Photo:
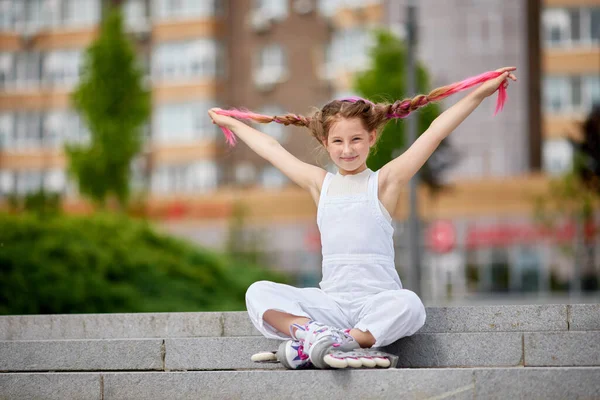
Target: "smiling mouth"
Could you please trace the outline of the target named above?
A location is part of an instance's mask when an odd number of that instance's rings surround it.
[[[346,161],[350,161],[355,159],[359,156],[357,156],[348,158],[341,157],[342,160]]]

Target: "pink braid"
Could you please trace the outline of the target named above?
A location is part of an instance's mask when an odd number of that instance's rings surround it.
[[[451,95],[470,88],[474,86],[489,80],[494,79],[503,74],[502,72],[490,71],[444,87],[439,88],[431,92],[429,96],[421,95],[412,100],[405,100],[394,106],[396,111],[388,115],[388,119],[401,118],[406,118],[410,113],[418,108],[426,105],[431,102],[439,101]],[[290,114],[280,117],[275,117],[254,113],[247,110],[231,109],[233,110],[223,110],[217,111],[218,114],[232,117],[243,120],[251,120],[263,123],[277,122],[286,125],[291,124],[301,126],[308,126],[309,121],[306,117]],[[494,116],[502,110],[507,99],[507,93],[502,83],[498,89],[499,92]],[[230,146],[236,145],[236,138],[233,132],[225,127],[221,127],[227,142]],[[354,96],[340,100],[354,103],[360,100],[362,100],[374,106],[374,102]]]

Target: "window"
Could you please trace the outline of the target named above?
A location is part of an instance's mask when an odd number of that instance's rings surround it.
[[[42,130],[41,123],[41,114],[38,112],[19,112],[15,114],[15,135],[13,145],[16,150],[27,150],[36,149],[41,147]]]
[[[101,0],[63,0],[62,5],[63,25],[68,27],[83,26],[89,26],[97,24],[100,20],[101,14]]]
[[[63,142],[64,138],[65,131],[67,120],[66,122],[67,117],[65,113],[57,112],[51,112],[46,114],[44,119],[43,126],[43,130],[44,146],[51,148],[59,148]]]
[[[578,45],[587,45],[600,42],[600,7],[582,7],[580,8],[549,8],[544,10],[542,20],[546,45],[550,47],[560,47]]]
[[[12,83],[14,79],[14,57],[13,53],[4,52],[0,54],[0,89],[8,88]]]
[[[368,52],[374,43],[372,38],[365,28],[352,28],[335,32],[330,46],[326,51],[325,57],[327,63],[331,66],[327,68],[330,74],[336,74],[339,70],[354,71],[358,71],[367,68],[369,64]]]
[[[218,170],[216,164],[212,161],[199,161],[188,164],[164,165],[160,166],[153,171],[151,182],[152,192],[159,194],[194,193],[205,192],[216,188],[218,177]]]
[[[53,51],[45,55],[42,64],[42,75],[44,83],[51,86],[64,86],[71,87],[76,85],[79,81],[83,60],[83,53],[79,50],[60,50]]]
[[[242,162],[237,164],[235,168],[235,178],[236,182],[242,185],[250,185],[255,183],[256,177],[256,167],[252,163],[248,162]]]
[[[600,43],[600,7],[596,8],[590,9],[590,32],[591,40],[595,43]]]
[[[41,54],[38,52],[21,52],[16,54],[15,77],[15,87],[19,89],[24,88],[38,88],[41,75]]]
[[[0,151],[8,149],[12,146],[13,119],[13,114],[0,114]]]
[[[58,26],[60,24],[61,14],[61,9],[60,0],[29,0],[24,7],[25,15],[24,22],[26,27],[35,31],[48,27]]]
[[[546,172],[552,175],[560,175],[570,170],[573,158],[573,150],[572,146],[567,139],[553,139],[549,140],[545,140],[543,144],[543,167]]]
[[[211,17],[219,14],[223,12],[223,0],[153,0],[152,4],[153,10],[153,14],[158,20],[179,19],[202,17]]]
[[[11,171],[5,170],[0,170],[0,195],[3,196],[12,193],[14,189],[14,175]]]
[[[254,12],[260,13],[264,15],[269,18],[277,20],[284,20],[288,15],[288,0],[255,0],[255,5]]]
[[[18,195],[23,195],[39,191],[42,186],[43,175],[41,170],[26,170],[24,171],[17,171],[15,175],[16,177],[15,190]]]
[[[544,107],[546,112],[554,113],[563,111],[567,108],[567,104],[569,95],[569,83],[567,78],[561,77],[546,77],[544,80],[544,91],[543,95],[544,99]]]
[[[546,112],[555,113],[586,113],[590,111],[594,104],[600,103],[600,76],[550,76],[545,78],[544,83],[544,107]]]
[[[215,77],[217,73],[218,45],[214,40],[201,39],[189,42],[175,42],[159,44],[154,50],[152,71],[153,77],[159,80],[185,80],[194,77]]]
[[[14,11],[12,2],[14,0],[0,0],[0,31],[9,31],[14,30],[15,26]]]
[[[215,139],[217,132],[206,111],[210,107],[208,102],[197,102],[195,103],[183,103],[163,105],[159,106],[154,114],[154,139],[159,143],[177,143],[188,142],[198,140]]]
[[[148,13],[146,9],[146,4],[145,0],[126,0],[123,5],[123,11],[125,22],[128,26],[137,26],[141,24],[146,24],[148,17]]]
[[[44,186],[45,190],[55,193],[64,193],[66,190],[67,183],[65,171],[61,169],[56,168],[46,171],[44,175]]]
[[[256,63],[256,68],[254,72],[254,81],[257,86],[261,87],[283,81],[286,77],[287,69],[287,65],[286,56],[282,47],[276,44],[272,44],[266,46],[261,49],[257,56]]]
[[[285,68],[285,57],[283,48],[279,45],[272,44],[274,45],[269,45],[262,48],[259,54],[258,64],[258,68],[263,69],[263,68],[272,69],[276,69],[281,70]]]
[[[583,97],[583,105],[586,110],[590,110],[595,105],[600,105],[600,76],[596,75],[594,76],[585,76],[582,81],[583,85],[582,95]]]

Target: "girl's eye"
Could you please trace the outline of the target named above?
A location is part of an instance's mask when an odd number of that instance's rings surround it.
[[[362,138],[355,138],[352,140],[360,140]]]

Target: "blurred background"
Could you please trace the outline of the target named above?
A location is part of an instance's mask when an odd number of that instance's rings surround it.
[[[210,107],[238,107],[273,116],[289,112],[305,115],[335,98],[356,94],[378,102],[402,99],[505,66],[516,66],[519,81],[510,85],[505,109],[494,117],[495,95],[488,99],[446,140],[420,173],[418,184],[418,265],[411,261],[408,188],[394,213],[397,269],[405,287],[420,294],[426,305],[445,304],[600,302],[600,0],[251,0],[0,0],[0,314],[95,312],[244,310],[244,290],[255,280],[268,279],[304,287],[317,285],[321,278],[321,252],[315,205],[309,196],[241,142],[231,149],[206,113]],[[335,167],[305,129],[273,124],[254,126],[277,139],[298,158],[335,172]],[[403,151],[410,142],[405,120],[388,125],[368,166],[375,170]],[[459,94],[415,113],[420,134],[434,118],[465,95]],[[413,53],[417,61],[415,83],[407,82],[407,59]]]

